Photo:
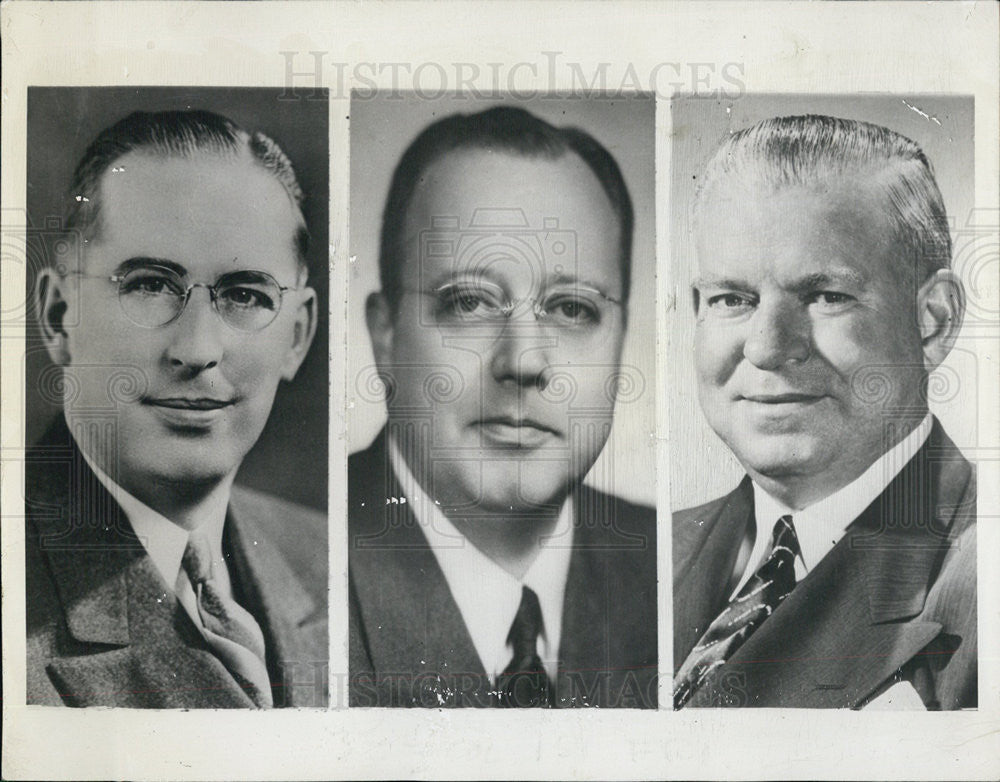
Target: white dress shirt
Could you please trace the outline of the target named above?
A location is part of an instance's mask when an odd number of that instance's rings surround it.
[[[743,573],[730,598],[734,598],[763,563],[770,547],[770,540],[775,523],[784,515],[791,515],[802,555],[795,559],[796,582],[801,581],[829,552],[843,536],[848,526],[878,497],[926,442],[932,427],[932,416],[928,413],[920,424],[901,441],[877,460],[857,479],[825,498],[797,512],[789,509],[754,483],[754,506],[757,529],[748,531],[748,536],[754,535],[752,552]]]
[[[122,488],[97,466],[81,448],[85,460],[98,479],[126,515],[136,535],[163,579],[199,629],[203,629],[193,588],[181,565],[190,532],[168,519],[139,500]],[[194,528],[205,531],[212,554],[214,583],[224,598],[232,599],[232,587],[228,569],[222,554],[222,535],[228,500],[220,506],[210,509]]]
[[[391,465],[404,494],[399,502],[407,502],[441,569],[467,628],[484,669],[494,682],[512,660],[513,650],[507,639],[522,598],[522,587],[527,586],[535,592],[539,601],[543,623],[536,650],[550,679],[554,680],[557,674],[562,612],[573,539],[573,511],[570,497],[562,506],[548,545],[543,543],[538,555],[521,580],[516,579],[469,542],[443,513],[438,502],[426,496],[410,471],[395,441],[390,436],[389,445]]]

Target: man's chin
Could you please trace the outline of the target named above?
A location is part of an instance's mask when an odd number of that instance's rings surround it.
[[[789,478],[803,475],[815,470],[822,448],[822,442],[818,442],[817,438],[798,434],[783,436],[757,433],[746,437],[744,442],[727,444],[748,472],[778,480],[785,477]]]
[[[520,517],[546,514],[559,507],[566,498],[569,485],[565,469],[559,469],[552,465],[535,465],[495,462],[481,464],[481,469],[472,474],[437,476],[436,484],[440,490],[436,496],[448,498],[442,504],[446,512],[459,514],[466,512],[476,515],[507,515]]]

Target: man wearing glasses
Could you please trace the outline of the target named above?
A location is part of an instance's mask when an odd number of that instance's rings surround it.
[[[496,108],[476,114],[451,116],[428,127],[412,142],[396,168],[384,212],[380,256],[381,290],[367,301],[367,323],[387,397],[388,425],[367,450],[351,457],[349,469],[350,619],[350,702],[356,706],[655,707],[657,650],[655,512],[593,490],[582,483],[610,434],[627,321],[633,216],[630,198],[616,161],[593,137],[576,129],[554,127],[521,109]]]
[[[29,455],[27,469],[27,695],[28,703],[147,707],[269,707],[277,705],[324,705],[323,662],[327,659],[325,517],[273,497],[233,486],[236,471],[268,420],[279,381],[293,379],[316,332],[316,295],[307,282],[302,194],[289,159],[269,136],[249,133],[216,113],[192,112],[135,113],[99,134],[76,169],[67,226],[80,242],[80,268],[49,268],[39,275],[36,292],[43,337],[52,360],[62,368],[63,414]],[[112,405],[114,416],[94,417]],[[296,686],[315,677],[318,686]]]

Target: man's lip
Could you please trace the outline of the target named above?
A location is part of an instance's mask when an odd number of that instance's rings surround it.
[[[823,396],[818,394],[808,394],[796,392],[788,392],[790,393],[768,394],[743,394],[740,398],[744,400],[764,404],[774,404],[805,403],[818,401]]]
[[[150,398],[143,399],[145,404],[179,410],[212,410],[224,408],[235,403],[236,399],[219,399],[207,397],[178,397]]]
[[[530,418],[518,418],[503,416],[498,417],[484,418],[477,422],[480,425],[500,425],[514,428],[533,429],[552,434],[559,434],[556,430],[551,427]]]

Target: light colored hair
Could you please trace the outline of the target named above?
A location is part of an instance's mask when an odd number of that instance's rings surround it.
[[[774,191],[792,186],[811,187],[826,185],[833,179],[845,176],[861,176],[884,196],[887,211],[895,228],[897,241],[912,253],[911,261],[916,280],[921,281],[938,269],[949,268],[951,261],[951,239],[944,204],[930,163],[919,146],[910,139],[885,127],[865,122],[818,115],[770,118],[733,133],[724,141],[708,164],[695,195],[692,214],[696,226],[703,205],[714,189],[734,179],[750,182]]]

